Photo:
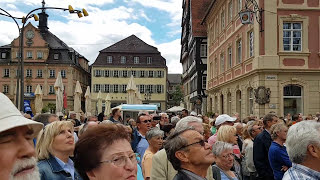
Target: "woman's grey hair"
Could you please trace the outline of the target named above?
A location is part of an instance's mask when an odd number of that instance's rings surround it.
[[[175,156],[175,153],[188,144],[188,141],[184,138],[180,136],[183,133],[189,130],[194,130],[194,128],[192,127],[187,127],[187,128],[176,130],[168,137],[164,145],[165,151],[166,151],[168,160],[170,161],[172,165],[175,170],[180,170],[181,168],[181,163],[179,159]],[[186,150],[188,149],[183,149]]]
[[[300,164],[306,159],[307,155],[307,149],[308,145],[312,144],[316,145],[320,148],[320,123],[319,123],[315,121],[312,120],[308,121],[304,121],[297,123],[290,127],[287,135],[286,144],[288,154],[291,161],[295,163]]]
[[[164,131],[163,131],[158,128],[153,128],[149,130],[146,134],[146,140],[149,140],[154,137],[158,136],[162,136],[163,137],[164,135]]]
[[[180,118],[176,116],[173,116],[171,119],[171,123],[175,126],[180,120]]]
[[[233,146],[232,144],[220,141],[217,141],[213,146],[212,151],[215,156],[220,156],[222,152],[223,153],[226,150],[233,150]]]
[[[176,124],[176,128],[177,130],[181,129],[185,129],[189,127],[190,127],[189,123],[196,122],[202,124],[202,119],[201,119],[197,117],[192,116],[188,116],[183,118]]]
[[[270,134],[273,141],[274,140],[278,138],[278,134],[276,133],[279,133],[281,130],[286,129],[287,129],[287,126],[285,124],[281,123],[277,123],[277,124],[272,125],[270,130]]]

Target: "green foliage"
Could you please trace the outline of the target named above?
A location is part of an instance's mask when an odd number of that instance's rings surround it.
[[[51,113],[55,113],[56,107],[57,106],[53,103],[48,103],[44,108],[43,106],[42,113],[50,112]]]
[[[172,97],[174,102],[174,105],[179,106],[181,101],[183,100],[183,94],[181,88],[181,86],[180,85],[176,86],[176,88],[172,95],[174,96]]]

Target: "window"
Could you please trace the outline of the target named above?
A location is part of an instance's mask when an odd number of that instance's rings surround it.
[[[66,71],[65,70],[61,70],[61,76],[62,78],[66,78]]]
[[[101,89],[101,84],[94,84],[94,90],[95,92],[99,92]]]
[[[215,58],[215,66],[214,67],[215,71],[214,69],[215,73],[213,74],[215,74],[215,78],[218,74],[218,60],[219,59]]]
[[[254,34],[252,30],[250,33],[249,31],[249,57],[253,57],[254,53]]]
[[[125,70],[123,72],[123,77],[127,77],[128,76],[128,72],[129,71]]]
[[[119,89],[118,90],[119,85],[115,84],[113,85],[114,89],[113,93],[114,91],[114,93],[118,93]]]
[[[225,62],[224,58],[224,54],[221,54],[220,57],[220,73],[224,72],[224,66],[225,68],[224,64],[224,60]]]
[[[134,57],[134,64],[139,64],[139,57]]]
[[[207,57],[207,44],[201,44],[200,49],[200,56],[203,57]]]
[[[161,78],[163,75],[162,76],[162,71],[157,71],[157,76]]]
[[[6,52],[2,52],[1,55],[1,59],[5,59],[6,57]]]
[[[144,85],[139,85],[140,93],[144,93],[145,92],[145,88]]]
[[[26,93],[32,93],[32,86],[31,85],[27,85],[26,88]]]
[[[31,51],[27,51],[27,58],[30,58],[31,60],[32,56],[32,52]]]
[[[122,93],[126,93],[127,91],[126,92],[127,85],[125,84],[123,85],[122,86]]]
[[[26,72],[26,77],[32,77],[32,69],[27,69]]]
[[[54,60],[58,60],[59,58],[59,53],[55,53],[54,56]]]
[[[222,31],[225,27],[225,13],[223,10],[221,13],[221,17],[220,15],[221,19],[221,29]]]
[[[228,7],[229,5],[229,22],[231,22],[233,17],[233,7],[232,0],[230,1]]]
[[[54,94],[55,92],[54,87],[55,86],[51,85],[49,87],[49,94]]]
[[[153,77],[153,71],[148,71],[148,75],[149,77]]]
[[[254,98],[254,96],[253,89],[251,88],[249,88],[248,93],[248,102],[249,106],[248,111],[248,115],[252,115],[253,113]]]
[[[241,40],[238,40],[237,43],[237,63],[241,63],[242,59],[242,44]]]
[[[38,78],[42,78],[43,73],[42,69],[38,69],[37,72],[37,76]]]
[[[238,90],[236,92],[236,103],[235,101],[236,107],[236,112],[240,113],[239,114],[239,117],[241,117],[241,108],[242,110],[241,106],[242,108],[241,104],[241,100],[242,102],[241,97],[241,92],[242,91]]]
[[[104,92],[109,93],[110,91],[110,85],[109,84],[105,84],[104,87]]]
[[[107,63],[111,64],[112,62],[112,56],[107,56]]]
[[[121,56],[121,64],[125,64],[126,62],[126,57],[125,56]]]
[[[114,72],[113,75],[113,77],[119,77],[119,71],[117,70],[112,71]]]
[[[110,75],[110,71],[109,70],[105,70],[105,77],[109,77]]]
[[[140,77],[145,77],[145,71],[140,71]]]
[[[152,64],[152,57],[147,57],[147,64]]]
[[[9,86],[7,85],[3,85],[3,94],[8,94],[9,92]]]
[[[303,112],[303,106],[302,91],[302,87],[301,87],[297,85],[290,84],[290,85],[285,86],[283,90],[283,95],[284,113],[285,115],[289,113],[292,114],[304,113]]]
[[[10,69],[4,69],[4,77],[10,77]]]
[[[18,52],[16,52],[16,58],[20,58],[21,56],[22,55]]]
[[[301,51],[302,49],[302,23],[296,23],[298,22],[292,23],[288,22],[284,22],[283,25],[283,50],[286,51]]]
[[[239,13],[242,9],[242,0],[238,0],[238,11]]]
[[[228,49],[228,68],[229,70],[232,66],[232,49],[230,46]]]
[[[42,59],[43,57],[43,52],[38,51],[37,54],[37,59]]]
[[[101,70],[95,70],[95,77],[100,77],[101,75]]]
[[[146,92],[153,93],[153,85],[147,85]]]
[[[206,86],[207,76],[202,76],[202,89],[206,89]]]
[[[156,86],[157,88],[157,93],[162,93],[162,85],[158,85]]]
[[[134,71],[131,71],[131,75],[134,77],[136,77],[136,71],[132,70]]]
[[[51,78],[55,78],[55,70],[49,70],[49,77]]]

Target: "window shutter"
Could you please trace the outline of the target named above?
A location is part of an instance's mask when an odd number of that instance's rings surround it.
[[[164,85],[161,85],[161,93],[165,92],[164,91]]]
[[[111,83],[109,87],[110,88],[109,91],[111,93],[113,93],[113,85]]]
[[[121,84],[117,87],[119,87],[118,92],[120,93],[124,92],[122,91],[123,85]]]
[[[101,70],[101,77],[104,77],[105,75],[105,70]]]
[[[94,70],[93,73],[96,78],[96,70]]]
[[[157,77],[157,71],[154,71],[153,73],[153,77]]]
[[[120,69],[118,73],[120,78],[121,77],[123,76],[123,71],[121,70]]]
[[[129,77],[130,79],[131,75],[131,71],[127,71],[127,77]]]
[[[115,77],[113,75],[113,71],[111,69],[109,72],[109,77]]]

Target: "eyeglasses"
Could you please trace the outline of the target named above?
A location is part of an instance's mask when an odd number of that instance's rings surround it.
[[[147,123],[149,122],[150,123],[153,121],[151,120],[145,120],[140,122]]]
[[[121,156],[115,157],[111,160],[107,160],[99,162],[100,163],[113,163],[115,166],[122,167],[127,163],[127,159],[128,159],[132,162],[130,163],[137,164],[139,161],[140,163],[140,155],[138,153],[134,153],[128,156]]]
[[[204,140],[200,140],[200,141],[193,143],[183,146],[179,149],[177,150],[180,150],[193,145],[198,144],[200,144],[203,148],[205,145],[205,141]]]
[[[224,159],[233,158],[234,158],[234,154],[233,153],[229,153],[231,154],[228,154],[220,157],[223,157]]]

